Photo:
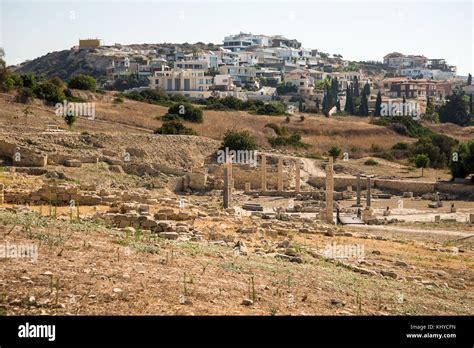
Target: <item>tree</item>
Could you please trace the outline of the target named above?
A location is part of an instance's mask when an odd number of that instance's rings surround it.
[[[70,79],[68,83],[68,88],[74,89],[87,90],[94,92],[96,91],[96,81],[94,77],[88,75],[82,74],[77,74]]]
[[[59,103],[63,102],[66,98],[62,88],[58,86],[50,81],[46,81],[39,83],[34,91],[37,97],[48,102],[53,103]]]
[[[424,119],[433,123],[439,123],[439,116],[437,112],[435,111],[435,107],[433,103],[432,104],[431,99],[428,95],[427,98],[427,102],[426,109],[424,117]]]
[[[230,150],[255,150],[258,148],[256,140],[253,136],[250,135],[249,131],[246,130],[244,131],[229,130],[224,133],[224,137],[223,141],[222,148],[227,148]]]
[[[359,82],[357,76],[355,76],[354,79],[353,93],[354,97],[359,97]]]
[[[364,86],[363,92],[365,93],[367,97],[370,96],[370,86],[367,81],[366,84]]]
[[[76,121],[77,119],[77,117],[72,113],[67,113],[64,117],[64,119],[66,123],[71,131],[72,127]]]
[[[406,99],[405,94],[402,99],[402,103],[405,104],[406,104]]]
[[[421,175],[423,178],[424,173],[423,172],[424,168],[427,168],[430,162],[429,157],[425,154],[419,154],[414,157],[413,161],[416,167],[422,169],[422,173]]]
[[[172,106],[168,109],[168,114],[173,114],[183,119],[191,122],[202,123],[203,121],[203,111],[199,108],[196,107],[191,104],[187,103],[177,103]]]
[[[467,84],[468,86],[472,84],[472,76],[469,72],[467,80]]]
[[[192,129],[184,126],[182,122],[179,118],[171,120],[168,120],[163,123],[162,127],[156,128],[154,131],[155,134],[164,134],[185,135],[197,135],[197,133]]]
[[[325,94],[323,98],[322,105],[322,110],[323,114],[327,117],[329,117],[329,112],[330,108],[329,107],[328,98],[326,94]]]
[[[367,95],[364,93],[362,93],[360,107],[359,105],[358,115],[361,116],[368,116],[369,112],[368,110],[368,106]]]
[[[439,108],[439,118],[441,123],[451,122],[459,125],[464,126],[468,124],[470,118],[466,110],[466,103],[463,97],[465,95],[462,93],[456,92],[452,95],[447,97],[447,102]]]
[[[382,98],[381,93],[382,92],[378,91],[375,105],[375,109],[374,116],[381,116],[381,110]]]
[[[468,175],[474,173],[474,140],[471,140],[466,143],[460,143],[456,149],[453,153],[450,159],[450,168],[453,178],[464,178]]]
[[[334,162],[339,155],[340,155],[341,151],[341,149],[337,146],[333,146],[329,149],[328,153],[332,158],[333,156]]]
[[[303,112],[303,103],[301,99],[299,100],[299,104],[298,108],[299,112]]]

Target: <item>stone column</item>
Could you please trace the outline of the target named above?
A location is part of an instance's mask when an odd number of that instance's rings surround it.
[[[224,178],[223,199],[223,205],[225,209],[230,207],[231,199],[231,182],[230,169],[228,165],[226,164],[224,168]]]
[[[371,178],[369,177],[367,177],[367,196],[366,203],[367,207],[371,207]]]
[[[296,174],[295,181],[295,192],[297,193],[301,192],[300,191],[301,182],[300,184],[301,179],[300,174],[300,169],[301,165],[300,160],[296,160],[295,163],[295,170]]]
[[[249,182],[245,182],[245,193],[249,193],[251,190],[251,183]]]
[[[267,156],[263,155],[261,157],[261,190],[262,192],[266,192],[267,188],[266,168],[266,157]]]
[[[360,174],[357,174],[357,199],[356,204],[359,208],[361,205],[361,187],[360,178]]]
[[[0,183],[0,204],[4,204],[4,184]]]
[[[334,223],[333,216],[333,192],[334,188],[333,163],[333,159],[330,155],[329,160],[329,162],[326,168],[326,219],[327,223],[332,224]]]
[[[277,190],[281,192],[283,191],[283,162],[282,158],[279,158],[278,161],[278,169],[277,176],[278,174],[277,183]]]

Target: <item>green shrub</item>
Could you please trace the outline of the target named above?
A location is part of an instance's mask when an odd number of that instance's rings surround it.
[[[376,160],[372,159],[369,159],[365,161],[364,164],[364,165],[373,166],[378,165],[378,162]]]
[[[180,119],[173,119],[175,120],[170,120],[163,123],[162,127],[156,128],[154,131],[155,134],[164,134],[185,135],[197,135],[197,133],[192,129],[184,126]]]
[[[176,115],[181,118],[188,121],[198,123],[203,123],[203,111],[199,108],[196,107],[191,104],[187,103],[177,103],[170,107],[167,114],[172,114]]]
[[[68,88],[74,89],[85,90],[95,92],[97,87],[96,84],[96,79],[93,77],[88,75],[82,74],[78,74],[70,78],[68,84]]]
[[[260,106],[256,109],[255,113],[261,115],[273,115],[271,116],[285,115],[286,113],[286,109],[284,105],[280,102],[270,102]]]
[[[34,92],[38,98],[46,101],[52,103],[60,103],[64,101],[66,97],[61,88],[49,81],[45,81],[38,84]]]
[[[246,131],[227,130],[224,135],[222,147],[237,151],[240,150],[255,150],[258,148],[256,140],[253,136],[250,135],[249,131],[244,130]]]
[[[18,95],[17,93],[16,100],[17,102],[26,104],[30,103],[34,100],[35,96],[35,93],[30,89],[32,88],[24,87],[20,87],[18,90]]]
[[[392,149],[395,150],[408,150],[409,148],[409,144],[407,143],[400,142],[393,145]]]
[[[338,156],[339,156],[341,152],[341,148],[340,148],[337,146],[332,146],[329,150],[328,152],[329,156],[333,157],[334,160],[336,160]]]

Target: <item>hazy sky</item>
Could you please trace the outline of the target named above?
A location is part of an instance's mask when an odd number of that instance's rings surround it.
[[[100,38],[104,44],[122,43],[201,42],[221,43],[224,36],[242,31],[258,34],[279,34],[298,39],[307,48],[316,48],[324,52],[342,54],[344,58],[354,60],[381,60],[385,54],[394,51],[410,54],[422,54],[430,58],[446,58],[450,64],[457,65],[459,74],[464,75],[473,71],[474,6],[472,1],[424,1],[420,2],[402,1],[331,2],[313,1],[296,2],[278,1],[189,1],[185,2],[169,1],[44,1],[0,0],[0,46],[5,48],[7,64],[15,64],[55,51],[66,49],[78,44],[79,38]]]

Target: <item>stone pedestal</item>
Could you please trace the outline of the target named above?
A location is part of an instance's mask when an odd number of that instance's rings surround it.
[[[366,223],[370,220],[375,218],[373,210],[371,207],[366,207],[362,212],[361,216],[362,220]]]

